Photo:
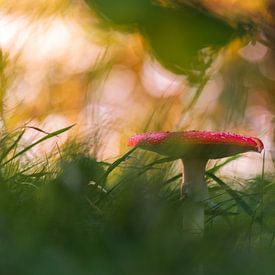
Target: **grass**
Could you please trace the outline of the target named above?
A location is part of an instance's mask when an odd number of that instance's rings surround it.
[[[260,176],[243,182],[242,190],[234,190],[234,182],[217,176],[217,171],[235,157],[206,171],[210,196],[215,205],[206,209],[207,214],[205,236],[201,241],[193,240],[181,231],[181,221],[184,202],[179,199],[179,185],[181,176],[170,159],[156,159],[154,154],[145,153],[133,149],[111,164],[100,162],[85,154],[85,144],[70,142],[56,152],[44,159],[28,159],[27,154],[34,146],[69,129],[69,127],[46,135],[37,142],[23,147],[20,143],[25,130],[19,130],[11,134],[4,134],[0,141],[2,149],[0,159],[0,274],[164,274],[273,274],[275,269],[274,257],[275,253],[274,235],[275,231],[275,186],[274,175]]]

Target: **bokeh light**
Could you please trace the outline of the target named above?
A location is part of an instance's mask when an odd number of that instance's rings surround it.
[[[12,129],[26,124],[41,128],[48,132],[67,125],[76,124],[73,135],[83,133],[88,136],[100,132],[100,144],[96,152],[92,148],[90,153],[95,155],[100,160],[113,159],[127,150],[126,141],[129,135],[147,130],[175,130],[198,129],[232,131],[261,137],[265,141],[266,147],[267,169],[273,169],[274,147],[274,97],[270,92],[274,86],[274,53],[265,45],[260,42],[243,43],[240,39],[231,41],[223,51],[216,55],[212,64],[206,72],[206,78],[198,82],[191,80],[197,73],[191,75],[177,74],[169,69],[152,50],[143,32],[136,29],[118,28],[107,23],[92,9],[83,2],[51,1],[45,9],[45,1],[34,4],[30,1],[22,1],[19,6],[13,1],[8,3],[4,1],[0,9],[0,43],[3,64],[2,74],[5,78],[5,88],[2,93],[5,127]],[[265,15],[265,6],[263,1],[203,1],[204,6],[215,13],[228,19],[231,23],[236,21],[237,16],[245,17],[252,14]],[[228,168],[231,172],[249,175],[248,170],[254,173],[259,173],[262,167],[248,162],[260,157],[252,155],[238,160],[235,168]],[[37,150],[49,150],[53,145],[48,145]],[[209,53],[203,49],[204,55]],[[34,139],[31,133],[29,138]],[[234,9],[236,14],[230,12]]]

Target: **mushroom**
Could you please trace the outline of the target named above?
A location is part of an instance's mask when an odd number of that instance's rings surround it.
[[[221,132],[199,131],[185,131],[181,132],[152,132],[135,135],[129,139],[128,146],[134,146],[176,159],[181,159],[184,165],[184,179],[181,186],[181,197],[186,199],[187,204],[185,210],[183,228],[187,231],[191,233],[202,235],[204,230],[204,205],[208,198],[208,191],[204,176],[206,165],[209,159],[217,159],[249,151],[254,151],[259,153],[263,150],[264,146],[260,139],[253,137],[249,137],[231,133]]]

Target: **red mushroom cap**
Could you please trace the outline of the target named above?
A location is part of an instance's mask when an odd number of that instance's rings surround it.
[[[249,137],[231,133],[222,132],[200,131],[184,131],[182,132],[155,132],[139,134],[134,136],[129,139],[128,144],[130,146],[137,146],[143,149],[155,152],[172,157],[179,158],[190,158],[192,157],[210,159],[215,159],[249,151],[255,151],[260,153],[263,150],[264,146],[260,139],[253,137]]]

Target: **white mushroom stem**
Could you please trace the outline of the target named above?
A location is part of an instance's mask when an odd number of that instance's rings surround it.
[[[205,180],[205,168],[208,160],[204,159],[196,159],[191,158],[187,159],[183,159],[184,171],[184,177],[182,183],[181,190],[181,194],[185,199],[185,203],[183,221],[183,230],[201,236],[203,235],[204,227],[204,207],[205,203],[208,199],[208,191],[207,186]]]

